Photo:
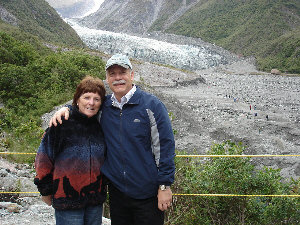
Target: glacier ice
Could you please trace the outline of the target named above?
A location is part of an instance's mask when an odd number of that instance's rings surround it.
[[[130,35],[123,33],[116,33],[108,31],[92,29],[81,26],[71,19],[65,19],[66,22],[69,23],[88,47],[101,51],[107,54],[113,54],[120,53],[125,54],[129,57],[159,64],[170,65],[177,68],[189,70],[198,70],[216,66],[220,64],[226,64],[227,60],[225,56],[216,52],[205,46],[181,45],[156,40],[148,38],[144,38]]]

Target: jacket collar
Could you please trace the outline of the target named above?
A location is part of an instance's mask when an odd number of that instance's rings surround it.
[[[132,97],[130,99],[125,105],[130,104],[139,104],[140,100],[140,95],[142,91],[141,90],[138,86],[136,86],[136,90]],[[111,95],[107,95],[109,96],[106,96],[104,104],[106,105],[104,106],[110,107],[108,106],[112,106],[112,104]]]
[[[89,117],[84,114],[80,112],[77,106],[72,106],[72,116],[77,119],[80,120],[86,120],[88,121],[93,120],[97,118],[97,114],[89,118]]]

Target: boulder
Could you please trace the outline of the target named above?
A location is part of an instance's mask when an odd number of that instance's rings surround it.
[[[280,75],[282,73],[277,69],[272,69],[271,72],[271,74],[276,75]]]
[[[17,204],[18,203],[4,202],[0,202],[0,208],[4,208],[5,209],[9,212],[19,213],[22,208],[23,207]]]

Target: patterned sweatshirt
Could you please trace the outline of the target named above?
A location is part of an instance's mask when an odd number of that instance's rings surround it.
[[[68,120],[64,120],[62,124],[55,127],[48,128],[39,147],[35,161],[36,177],[33,182],[37,185],[39,191],[43,196],[52,195],[52,206],[56,209],[62,210],[69,209],[76,209],[102,204],[106,198],[106,190],[103,184],[103,178],[100,169],[104,162],[106,149],[103,134],[101,128],[96,116],[89,118],[78,111],[77,107],[73,107],[71,116]]]

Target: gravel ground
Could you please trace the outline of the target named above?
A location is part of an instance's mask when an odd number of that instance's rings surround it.
[[[300,140],[300,76],[273,75],[257,71],[251,60],[241,60],[232,64],[195,72],[188,72],[143,62],[133,61],[135,72],[135,79],[141,83],[144,89],[157,95],[165,104],[170,112],[174,113],[173,128],[179,132],[175,136],[177,149],[190,153],[195,151],[200,154],[205,154],[213,142],[218,143],[229,139],[236,142],[243,142],[246,147],[246,154],[299,154]],[[10,203],[0,202],[0,225],[24,224],[43,225],[54,224],[53,209],[42,202],[39,197],[21,196],[18,200],[11,199]],[[31,166],[14,164],[0,158],[0,188],[5,191],[17,185],[21,186],[21,191],[37,191],[32,181],[34,174]],[[281,173],[286,177],[300,178],[300,162],[299,157],[283,157],[273,158],[253,158],[253,162],[260,166],[265,165],[283,169]],[[43,116],[46,125],[52,113]],[[104,224],[110,224],[109,220],[104,219]],[[10,206],[14,201],[18,204]],[[14,208],[17,212],[11,212]]]
[[[264,154],[287,155],[299,154],[300,142],[300,77],[289,75],[274,75],[257,71],[251,59],[242,59],[234,63],[192,73],[187,73],[166,68],[152,67],[148,64],[137,65],[137,78],[153,87],[149,90],[161,98],[167,106],[168,110],[174,114],[173,128],[178,131],[176,137],[176,146],[178,150],[183,150],[190,153],[195,151],[200,154],[205,154],[213,143],[219,143],[225,140],[231,140],[235,142],[242,142],[246,147],[246,154]],[[264,165],[282,169],[281,174],[286,177],[300,178],[300,162],[299,157],[270,157],[253,159],[253,162],[260,166]]]

